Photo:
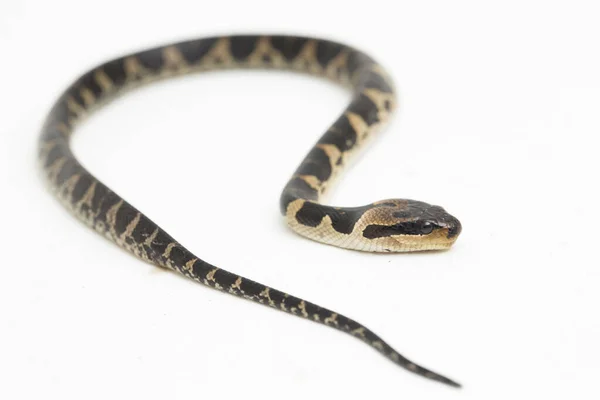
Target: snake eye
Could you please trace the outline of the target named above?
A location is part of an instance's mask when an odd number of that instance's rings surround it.
[[[422,223],[420,229],[420,233],[424,235],[430,234],[433,230],[434,229],[434,225],[431,223],[426,221]]]

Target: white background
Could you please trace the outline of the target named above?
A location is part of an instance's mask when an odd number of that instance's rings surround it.
[[[0,128],[1,138],[0,398],[113,399],[283,398],[474,399],[599,399],[600,350],[598,231],[598,136],[600,132],[600,29],[595,1],[426,1],[254,1],[168,2],[2,0],[0,7]],[[386,66],[399,88],[400,108],[389,127],[342,179],[329,200],[336,205],[356,205],[391,197],[418,199],[441,205],[462,220],[464,231],[454,248],[444,253],[373,255],[338,249],[303,239],[287,229],[278,211],[279,192],[307,151],[348,102],[350,93],[326,81],[287,73],[242,72],[209,73],[167,81],[138,90],[97,112],[81,126],[73,140],[74,152],[91,171],[202,258],[221,267],[302,297],[362,321],[410,358],[463,383],[461,391],[430,382],[398,368],[359,341],[336,331],[217,292],[137,260],[77,222],[46,192],[35,163],[36,135],[53,101],[75,77],[96,64],[131,51],[172,41],[230,32],[272,32],[315,35],[344,41],[368,52]]]

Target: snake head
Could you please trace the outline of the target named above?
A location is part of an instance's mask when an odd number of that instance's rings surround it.
[[[368,217],[363,219],[362,234],[365,238],[379,242],[384,251],[394,252],[447,249],[455,242],[462,229],[460,222],[441,207],[419,201],[400,199],[394,199],[377,202],[373,204],[373,208],[368,212]]]

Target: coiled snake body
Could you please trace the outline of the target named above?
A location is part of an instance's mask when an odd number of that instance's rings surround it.
[[[229,272],[199,259],[143,214],[89,173],[74,156],[69,145],[69,139],[77,122],[93,108],[129,88],[159,78],[196,71],[230,68],[265,68],[288,69],[324,76],[350,87],[355,95],[344,112],[318,141],[297,169],[283,191],[280,202],[281,210],[291,228],[301,235],[320,242],[351,249],[374,252],[399,252],[450,248],[460,233],[460,223],[440,207],[417,201],[393,199],[380,201],[362,207],[342,208],[320,204],[319,199],[333,179],[347,163],[350,155],[361,146],[388,117],[394,107],[395,99],[392,83],[383,68],[367,55],[348,46],[326,40],[291,36],[245,36],[241,35],[198,39],[155,48],[119,58],[96,67],[80,77],[61,95],[51,110],[43,126],[39,144],[39,159],[50,187],[67,209],[96,231],[143,260],[174,271],[203,284],[340,330],[360,339],[400,366],[422,376],[454,386],[459,384],[409,361],[376,334],[358,322],[325,308]]]

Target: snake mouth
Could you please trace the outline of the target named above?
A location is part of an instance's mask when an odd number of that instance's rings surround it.
[[[447,236],[448,240],[454,238],[454,241],[462,231],[462,226],[459,220],[453,217],[451,222],[447,224],[448,231]]]
[[[446,250],[452,247],[456,240],[460,231],[460,224],[452,227],[444,227],[436,230],[432,233],[428,235],[394,235],[387,238],[394,242],[388,242],[389,245],[388,252],[410,252],[436,250]]]

